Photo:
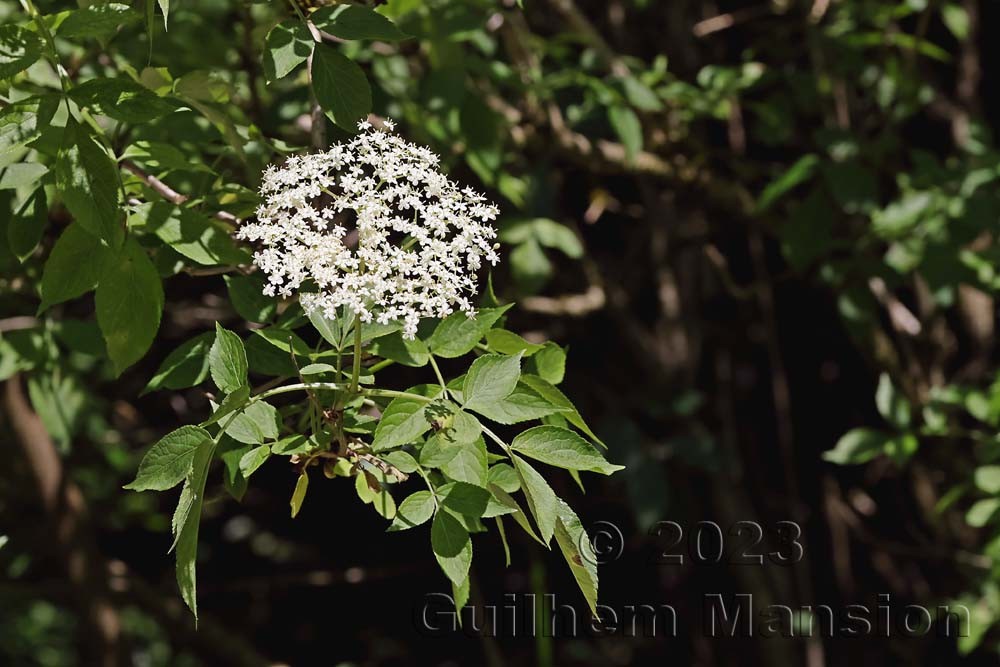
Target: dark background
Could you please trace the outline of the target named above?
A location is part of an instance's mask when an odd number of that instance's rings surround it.
[[[586,252],[578,259],[548,248],[551,274],[538,279],[524,262],[507,261],[493,277],[500,299],[517,301],[506,326],[532,340],[553,339],[570,350],[564,388],[609,446],[609,459],[628,468],[610,478],[586,477],[586,495],[566,476],[551,476],[556,493],[568,499],[588,528],[610,521],[622,531],[621,555],[601,566],[600,602],[612,609],[643,604],[672,605],[680,618],[677,637],[587,636],[584,601],[557,551],[547,553],[511,530],[511,567],[495,534],[476,535],[472,606],[509,604],[506,594],[552,593],[580,615],[579,637],[539,638],[517,631],[421,633],[414,623],[429,593],[450,591],[429,550],[426,528],[392,534],[343,480],[313,484],[300,516],[287,517],[296,473],[273,460],[257,472],[242,504],[231,500],[213,474],[201,530],[198,631],[176,592],[168,534],[174,496],[122,492],[144,448],[167,431],[208,411],[203,390],[138,395],[168,351],[217,321],[245,334],[220,277],[176,276],[167,281],[164,320],[152,352],[118,380],[97,368],[86,378],[90,409],[54,462],[31,459],[9,413],[0,427],[0,532],[11,540],[0,552],[0,664],[92,665],[94,595],[107,595],[120,630],[116,651],[122,665],[653,665],[997,664],[994,528],[968,526],[964,512],[987,492],[976,488],[972,471],[989,461],[1000,405],[992,389],[996,353],[994,283],[967,268],[966,251],[995,266],[998,201],[995,178],[964,194],[960,185],[974,170],[1000,170],[991,138],[997,125],[995,3],[971,0],[759,2],[528,0],[523,11],[510,3],[433,2],[399,23],[411,29],[453,14],[488,41],[510,74],[490,74],[484,55],[462,40],[457,52],[474,54],[463,84],[494,111],[501,170],[526,179],[528,196],[517,205],[464,158],[477,147],[427,129],[422,115],[436,98],[429,77],[442,65],[419,43],[399,47],[413,69],[410,108],[376,72],[380,50],[360,54],[375,82],[376,113],[394,115],[403,135],[432,145],[446,157],[453,177],[486,189],[505,211],[502,227],[518,217],[549,217],[575,230]],[[308,108],[303,86],[264,87],[253,50],[271,24],[292,14],[283,4],[215,2],[175,8],[169,33],[158,32],[152,65],[227,70],[237,91],[232,101],[265,133],[302,145],[311,139],[296,122]],[[755,604],[877,607],[888,594],[894,620],[908,604],[964,604],[973,610],[975,642],[928,635],[797,638],[709,638],[703,628],[702,600],[713,594],[753,594]],[[910,401],[919,450],[898,458],[887,448],[862,465],[836,465],[822,458],[853,427],[898,432],[877,409],[875,395],[881,373]],[[760,524],[764,538],[752,554],[785,550],[778,527],[783,520],[801,526],[804,558],[791,565],[735,565],[739,521]],[[882,235],[875,222],[912,189],[962,201],[961,211],[923,211],[896,236]],[[988,410],[952,406],[945,434],[923,432],[924,409],[942,389],[985,393]],[[664,55],[668,73],[653,84],[659,108],[642,109],[620,91],[621,68],[641,77]],[[79,502],[45,513],[37,501],[40,465],[80,491]],[[641,120],[643,151],[633,160],[622,156],[624,137],[604,111],[624,104]],[[696,563],[689,552],[702,522],[717,522],[726,536],[721,563]],[[764,190],[807,153],[819,164],[772,203],[761,204]],[[12,269],[0,300],[6,323],[35,310]],[[663,520],[683,527],[682,566],[657,557],[673,540],[650,533]],[[888,252],[917,238],[925,245],[916,263],[901,269]],[[386,386],[409,386],[426,379],[409,368],[384,371]],[[58,308],[60,318],[92,318],[92,299],[88,297]],[[79,558],[97,567],[98,580],[67,577]],[[164,123],[142,131],[171,142],[184,129]],[[16,375],[5,383],[7,413],[24,392]],[[232,167],[231,178],[253,189],[255,174]],[[143,53],[139,28],[120,51]],[[921,323],[917,334],[900,324],[900,312]],[[947,14],[967,17],[965,31],[949,26]],[[760,63],[763,75],[741,79],[748,63]]]

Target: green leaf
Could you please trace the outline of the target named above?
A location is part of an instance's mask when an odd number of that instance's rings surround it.
[[[604,444],[592,430],[572,403],[559,389],[541,377],[526,374],[521,376],[520,381],[529,387],[550,403],[562,409],[560,415],[601,446],[607,448]]]
[[[813,154],[807,154],[799,159],[780,176],[765,187],[757,201],[756,208],[758,212],[764,212],[779,199],[795,187],[810,178],[819,164],[819,158]]]
[[[895,387],[888,373],[881,373],[876,394],[876,405],[879,412],[888,422],[900,429],[904,429],[909,426],[911,418],[911,409],[909,401]]]
[[[448,405],[452,412],[451,416],[441,421],[443,428],[439,431],[438,436],[450,442],[457,443],[471,443],[479,439],[482,432],[482,425],[475,416],[460,409],[452,403]]]
[[[276,348],[282,351],[286,356],[290,358],[292,353],[298,356],[304,357],[308,357],[312,351],[308,345],[296,334],[292,331],[274,326],[263,329],[254,330],[254,335],[260,337]]]
[[[275,298],[263,295],[264,279],[258,274],[247,276],[224,276],[229,297],[237,313],[245,320],[258,323],[266,323],[276,315],[277,309],[277,302]]]
[[[539,376],[552,385],[558,385],[563,381],[565,372],[566,354],[565,350],[554,342],[546,342],[541,350],[531,357],[527,362],[525,372],[529,372]]]
[[[9,221],[7,231],[8,242],[11,250],[21,263],[33,253],[41,239],[48,221],[48,206],[44,186],[39,186],[32,195],[28,198],[20,209]]]
[[[108,3],[104,4],[96,4],[70,11],[67,17],[62,21],[57,30],[59,36],[65,38],[96,38],[105,40],[114,34],[119,26],[140,20],[141,16],[127,5],[120,3]]]
[[[372,445],[372,451],[382,451],[405,445],[414,441],[431,428],[431,423],[434,419],[424,410],[429,403],[414,398],[398,397],[391,401],[384,412],[376,428]],[[418,393],[411,389],[407,393]]]
[[[224,487],[235,500],[242,501],[248,487],[248,482],[239,467],[239,463],[243,456],[255,448],[253,444],[240,443],[225,435],[220,439],[217,451],[218,457],[223,462],[223,479]]]
[[[164,29],[165,33],[168,29],[168,20],[170,5],[170,0],[157,0],[159,6],[161,10],[163,17]]]
[[[519,382],[512,393],[506,397],[493,403],[487,403],[476,408],[478,412],[492,421],[502,424],[514,424],[537,419],[556,413],[563,413],[566,409],[553,404],[525,385]]]
[[[520,506],[509,494],[499,487],[491,484],[489,488],[494,497],[498,503],[507,507],[513,511],[509,514],[522,529],[533,539],[544,546],[548,545],[538,536],[532,527]]]
[[[463,312],[456,312],[441,321],[427,340],[427,346],[437,357],[452,358],[461,356],[470,352],[492,326],[512,305],[508,305],[497,308],[486,308],[479,311],[474,318],[468,318]]]
[[[468,532],[456,518],[447,511],[438,511],[433,520],[431,530],[431,539],[432,549],[440,566],[450,581],[459,586],[467,578],[473,555],[472,544]]]
[[[420,448],[419,455],[419,459],[420,465],[426,468],[437,468],[446,464],[458,455],[462,448],[460,443],[453,442],[447,439],[442,433],[438,433],[428,439],[426,443]]]
[[[324,363],[316,363],[303,366],[299,371],[300,375],[304,376],[309,375],[317,375],[327,373],[336,373],[336,367],[330,364]]]
[[[273,406],[262,400],[258,400],[248,406],[234,418],[226,429],[226,434],[238,442],[249,444],[261,444],[267,440],[274,440],[278,438],[280,421],[277,410]]]
[[[82,127],[67,125],[64,146],[58,151],[55,169],[56,186],[65,204],[76,220],[83,228],[107,242],[113,248],[119,248],[124,237],[124,229],[119,217],[119,176],[116,164],[107,153]]]
[[[383,486],[381,491],[374,496],[371,503],[378,513],[383,517],[391,521],[395,518],[397,511],[396,505],[394,499],[385,486]]]
[[[415,367],[421,367],[427,364],[429,360],[429,354],[427,346],[424,342],[418,339],[405,339],[400,332],[394,332],[374,340],[372,348],[373,353],[382,358],[389,359],[406,366]]]
[[[321,30],[345,40],[365,40],[398,41],[407,39],[408,35],[400,31],[391,20],[369,8],[361,5],[341,4],[337,6],[322,8],[312,14],[311,21]]]
[[[663,106],[655,92],[631,74],[626,76],[622,80],[623,90],[626,98],[630,104],[641,111],[654,112],[662,110]]]
[[[150,169],[159,172],[178,170],[209,173],[213,173],[212,169],[200,162],[196,161],[194,157],[190,157],[174,145],[156,141],[144,140],[138,140],[128,144],[120,158],[138,162]]]
[[[434,511],[435,503],[430,491],[423,490],[415,492],[402,501],[399,505],[394,520],[386,531],[391,532],[404,530],[421,525],[430,519]]]
[[[369,341],[386,336],[402,329],[402,324],[398,322],[391,322],[383,324],[376,321],[361,323],[362,341]],[[351,327],[351,333],[353,333],[353,327]]]
[[[969,31],[970,21],[968,13],[964,7],[956,3],[948,3],[941,7],[941,18],[948,29],[958,41],[963,41],[968,37]]]
[[[239,461],[239,469],[245,478],[249,479],[251,475],[265,463],[271,454],[270,446],[263,445],[254,448],[244,454]]]
[[[408,453],[402,450],[397,450],[380,457],[386,462],[395,467],[402,472],[408,474],[416,472],[419,468],[417,461]]]
[[[494,518],[500,516],[514,514],[519,510],[509,506],[498,498],[491,488],[488,500],[487,505],[482,514],[482,518]],[[494,487],[504,493],[499,487]]]
[[[482,517],[491,496],[488,490],[480,486],[461,481],[456,481],[441,487],[439,491],[442,496],[441,505],[459,514],[475,517]]]
[[[197,622],[196,575],[197,547],[201,513],[208,473],[214,448],[210,441],[198,449],[192,465],[192,470],[186,481],[185,489],[174,520],[176,552],[176,577],[183,599],[194,615]]]
[[[356,129],[356,123],[370,112],[372,104],[371,91],[368,82],[362,69],[331,46],[323,44],[317,44],[314,49],[310,72],[314,92],[317,100],[328,116],[334,123],[343,129],[352,132]]]
[[[979,528],[983,527],[995,517],[1000,507],[1000,498],[990,498],[977,501],[967,512],[965,518],[967,523],[971,526]]]
[[[527,292],[536,292],[545,284],[552,275],[553,268],[551,263],[543,251],[537,239],[530,238],[515,248],[510,255],[510,262],[512,274],[515,280],[522,289]]]
[[[496,516],[494,520],[496,524],[498,533],[500,537],[504,552],[505,558],[505,566],[509,568],[511,563],[510,550],[503,522],[501,516]]]
[[[117,76],[112,78],[99,78],[91,79],[72,88],[68,95],[79,105],[116,120],[132,124],[140,124],[147,123],[171,113],[180,108],[179,104],[159,96],[144,86],[131,80],[124,76]]]
[[[229,393],[247,385],[248,366],[245,349],[242,341],[238,335],[225,329],[216,322],[216,338],[211,348],[209,355],[210,370],[213,381],[220,390]]]
[[[263,67],[266,78],[270,83],[288,75],[298,66],[307,60],[313,49],[314,41],[305,23],[297,19],[289,19],[277,25],[269,31],[266,37],[263,59]]]
[[[505,463],[499,463],[489,468],[488,475],[488,482],[499,487],[508,493],[514,493],[520,489],[520,482],[517,474],[513,467]]]
[[[308,488],[309,479],[306,473],[302,472],[297,481],[292,495],[290,501],[291,517],[295,518],[299,512],[304,501]]]
[[[9,24],[0,26],[0,79],[9,79],[30,66],[40,58],[43,46],[38,34],[16,25]]]
[[[485,488],[487,481],[487,460],[485,443],[481,437],[474,441],[475,442],[459,444],[457,453],[440,466],[440,470],[451,480],[460,481]]]
[[[257,374],[276,376],[295,376],[296,368],[289,353],[278,348],[262,336],[250,335],[245,343],[245,349],[250,370]]]
[[[452,582],[453,599],[454,599],[456,611],[461,610],[468,603],[470,592],[470,582],[468,576],[462,584],[456,584]],[[461,625],[461,616],[459,613],[456,617]]]
[[[61,449],[67,449],[74,435],[80,430],[84,416],[84,411],[87,406],[87,395],[77,379],[71,375],[64,376],[35,373],[28,377],[28,388],[32,406],[38,414],[48,432],[59,445]]]
[[[191,470],[193,460],[198,449],[207,442],[212,443],[212,436],[203,429],[195,426],[185,425],[161,438],[146,454],[140,464],[136,479],[124,488],[136,491],[154,490],[161,491],[169,489],[182,482]]]
[[[463,397],[465,409],[479,412],[486,410],[512,393],[517,384],[520,374],[521,354],[511,356],[488,354],[475,360],[471,365],[463,385]]]
[[[34,162],[19,162],[7,166],[0,175],[0,190],[14,190],[27,187],[38,183],[40,179],[48,173],[48,169],[45,165]]]
[[[526,462],[516,455],[512,455],[514,466],[520,478],[522,490],[526,497],[530,509],[534,517],[544,544],[549,545],[554,532],[556,520],[556,510],[558,498],[543,477]]]
[[[975,485],[981,490],[987,493],[994,494],[1000,494],[1000,465],[987,465],[978,467],[974,472],[974,477]]]
[[[276,455],[287,456],[304,453],[316,448],[316,444],[306,436],[301,434],[287,436],[279,440],[271,446],[271,452]]]
[[[248,386],[242,386],[226,396],[214,411],[208,420],[202,422],[201,426],[208,426],[217,423],[232,413],[242,408],[246,403],[250,396],[250,390]]]
[[[532,218],[519,220],[505,225],[500,232],[499,237],[503,242],[519,245],[534,239],[539,245],[559,250],[571,258],[578,259],[583,256],[584,250],[582,243],[574,231],[565,225],[548,218]]]
[[[511,448],[520,453],[547,464],[571,470],[598,472],[607,476],[625,467],[611,464],[590,444],[572,431],[556,426],[539,426],[527,430],[515,437],[511,444]]]
[[[163,309],[164,297],[161,281],[155,267],[142,247],[130,238],[115,258],[109,259],[97,289],[95,300],[97,320],[104,337],[108,353],[117,374],[143,357],[150,346],[158,330]]]
[[[544,349],[544,345],[531,343],[515,333],[502,329],[495,328],[488,331],[485,336],[490,351],[502,354],[512,355],[521,352],[524,357],[528,357]]]
[[[250,257],[247,251],[236,246],[228,231],[223,226],[205,215],[190,209],[180,208],[165,202],[153,202],[136,207],[135,214],[130,222],[135,227],[140,227],[155,234],[162,241],[181,254],[199,264],[207,266],[222,265],[236,265],[248,262]]]
[[[60,97],[55,95],[44,95],[11,103],[0,110],[0,164],[7,164],[11,161],[19,158],[19,153],[24,152],[26,144],[38,138],[44,128],[50,127],[53,116],[60,103]],[[0,26],[0,34],[5,29]]]
[[[328,318],[318,309],[308,314],[308,318],[315,328],[326,341],[336,349],[341,349],[344,336],[342,329],[342,321],[338,318]]]
[[[558,498],[557,505],[557,520],[555,530],[555,537],[562,553],[587,602],[592,614],[596,616],[598,589],[597,556],[594,552],[591,540],[586,533],[580,520],[567,503]]]
[[[632,162],[643,147],[643,136],[642,127],[638,117],[630,108],[622,106],[612,106],[607,109],[608,120],[625,149],[627,161]]]
[[[823,458],[828,461],[840,465],[859,464],[866,463],[882,453],[884,445],[892,438],[889,434],[869,428],[856,428],[843,435],[833,449],[824,453]]]
[[[214,334],[206,332],[187,341],[172,351],[162,363],[157,371],[140,395],[161,389],[181,389],[197,385],[204,381],[209,373],[209,365],[208,354],[214,340]]]

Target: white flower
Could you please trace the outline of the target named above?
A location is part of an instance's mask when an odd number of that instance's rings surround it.
[[[269,278],[264,294],[289,296],[308,280],[316,284],[318,291],[300,292],[299,299],[307,313],[320,310],[328,317],[336,317],[338,308],[346,305],[364,321],[403,322],[404,337],[414,338],[421,317],[445,317],[458,309],[472,317],[476,312],[470,300],[477,291],[476,273],[484,263],[496,264],[495,230],[487,223],[497,217],[498,209],[473,190],[460,188],[437,169],[438,158],[431,151],[360,122],[361,134],[345,144],[335,144],[327,152],[291,157],[280,167],[270,166],[264,172],[257,220],[242,225],[237,236],[260,244],[254,262]],[[391,120],[382,124],[391,130]]]

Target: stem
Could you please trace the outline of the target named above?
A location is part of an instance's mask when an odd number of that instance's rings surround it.
[[[506,451],[508,455],[512,455],[511,447],[507,444],[498,436],[485,426],[482,426],[482,431],[493,440],[498,444]]]
[[[345,385],[331,382],[314,382],[312,383],[299,383],[287,385],[268,390],[250,398],[248,402],[253,402],[267,398],[271,396],[298,391],[306,391],[314,389],[345,390]],[[401,397],[428,403],[432,403],[435,399],[413,393],[384,389],[372,388],[368,389],[361,389],[360,393],[366,396]]]
[[[407,398],[427,403],[432,403],[435,399],[408,392],[373,388],[363,390],[362,394],[369,396],[379,396],[395,398],[398,397],[403,398]]]
[[[395,363],[394,360],[388,359],[383,359],[383,360],[373,365],[368,368],[369,372],[373,374]]]
[[[352,376],[350,388],[350,393],[357,393],[361,364],[361,356],[362,336],[360,316],[356,314],[354,324],[355,331],[354,342],[354,354]]]
[[[439,508],[439,502],[436,491],[433,486],[424,468],[418,465],[417,470],[427,487],[429,491],[436,510]]]
[[[429,360],[435,374],[441,386],[446,399],[449,393],[445,381],[435,360],[433,354],[429,355]]]
[[[250,402],[261,400],[274,395],[289,393],[296,391],[308,391],[312,389],[320,389],[343,390],[345,385],[331,382],[313,382],[309,383],[299,383],[283,386],[268,390],[250,398]]]
[[[221,438],[225,433],[228,428],[236,418],[238,416],[244,412],[241,410],[235,410],[229,417],[224,424],[220,424],[220,430],[213,440],[213,449],[219,445]]]
[[[68,92],[71,86],[67,72],[59,60],[55,45],[54,38],[47,24],[36,8],[32,0],[21,0],[22,6],[30,16],[45,40],[50,52],[48,58],[55,69],[59,77],[61,86],[64,93]]]

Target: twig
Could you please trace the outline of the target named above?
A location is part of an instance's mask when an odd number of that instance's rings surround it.
[[[121,160],[120,166],[142,180],[155,192],[166,200],[178,206],[182,206],[190,199],[187,195],[181,194],[156,177],[146,172],[129,160]],[[227,223],[238,224],[242,221],[236,216],[224,211],[215,211],[212,216]],[[130,203],[142,203],[137,200],[131,200]]]
[[[918,336],[922,330],[922,326],[919,320],[887,287],[883,279],[876,276],[869,279],[868,284],[870,290],[878,302],[886,308],[891,322],[896,330],[911,336]]]
[[[38,321],[35,317],[29,316],[17,316],[4,319],[0,319],[0,333],[5,332],[28,329],[37,326]]]
[[[606,296],[604,290],[599,286],[590,286],[585,293],[577,294],[569,294],[556,297],[534,296],[525,297],[519,304],[521,308],[527,311],[549,315],[558,315],[574,317],[582,317],[602,309],[606,302]]]
[[[692,34],[699,38],[703,38],[711,34],[728,29],[740,23],[755,19],[769,14],[773,11],[769,5],[764,5],[720,14],[698,22],[692,28]]]

